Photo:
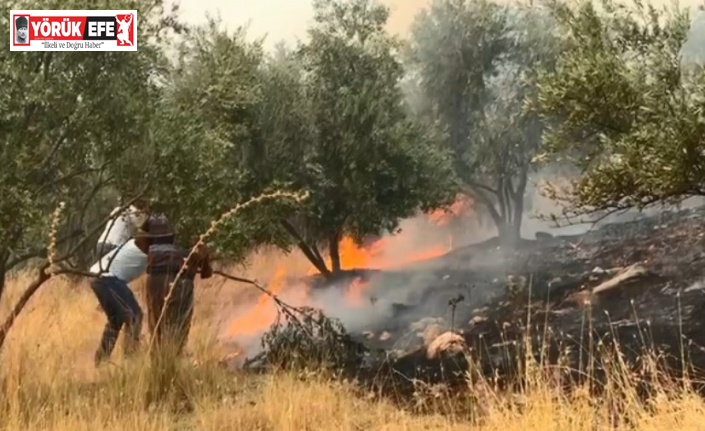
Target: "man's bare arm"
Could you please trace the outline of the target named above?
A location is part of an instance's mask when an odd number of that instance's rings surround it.
[[[202,279],[211,278],[213,274],[213,270],[211,266],[210,259],[210,252],[205,244],[201,244],[199,247],[199,253],[201,256],[201,267],[200,274]]]

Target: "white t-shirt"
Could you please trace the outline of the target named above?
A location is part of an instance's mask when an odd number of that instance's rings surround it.
[[[140,211],[132,205],[119,215],[120,207],[116,207],[110,214],[111,219],[107,223],[98,241],[104,243],[119,246],[123,244],[135,234],[137,227],[142,219]]]
[[[134,239],[130,239],[123,245],[107,254],[90,268],[90,272],[102,276],[114,276],[124,281],[128,284],[141,275],[146,269],[148,261],[147,255],[140,250],[136,245]]]

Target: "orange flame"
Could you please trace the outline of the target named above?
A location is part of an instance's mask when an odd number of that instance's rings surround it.
[[[421,248],[415,243],[416,237],[403,232],[398,235],[382,238],[367,245],[357,246],[351,237],[343,237],[339,245],[340,260],[342,269],[387,269],[404,266],[444,255],[452,249],[452,236],[446,241]],[[254,336],[266,330],[276,319],[276,309],[272,299],[263,294],[248,312],[233,321],[229,326],[228,336]],[[441,229],[448,226],[452,221],[468,213],[472,208],[472,199],[460,197],[446,210],[438,210],[426,215],[425,220],[430,229]],[[357,278],[347,286],[343,302],[348,306],[358,308],[366,305],[364,293],[369,283]],[[284,263],[275,264],[275,272],[269,283],[269,290],[276,295],[284,292],[286,275],[293,276]],[[295,291],[299,302],[311,304],[308,289],[304,286],[297,286]],[[304,275],[313,275],[319,271],[309,263]],[[331,260],[329,256],[325,259],[326,267],[331,268]]]
[[[274,302],[269,295],[261,294],[256,303],[249,312],[235,320],[230,324],[231,332],[235,331],[238,335],[247,336],[251,336],[256,335],[269,326],[276,320],[277,311]],[[276,295],[284,290],[286,273],[284,267],[278,267],[268,286],[269,291]]]
[[[428,219],[431,224],[438,226],[446,226],[453,220],[458,218],[468,213],[472,209],[473,203],[472,199],[464,195],[458,195],[458,196],[448,209],[439,209],[428,214]]]

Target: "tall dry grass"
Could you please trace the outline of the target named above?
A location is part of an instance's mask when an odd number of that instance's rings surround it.
[[[197,307],[186,359],[169,365],[167,374],[154,369],[141,358],[122,360],[119,345],[111,365],[95,370],[92,359],[104,322],[104,317],[97,307],[97,302],[85,284],[71,285],[62,277],[50,281],[33,299],[12,330],[0,359],[0,430],[246,430],[343,430],[500,430],[504,431],[627,430],[705,430],[705,403],[695,395],[676,386],[663,387],[655,400],[648,404],[638,401],[632,375],[615,369],[612,387],[603,397],[593,398],[583,389],[568,395],[542,373],[530,370],[530,383],[524,392],[510,394],[493,392],[489,384],[478,384],[475,389],[477,409],[482,413],[474,419],[437,414],[419,415],[400,410],[386,401],[362,396],[345,384],[282,373],[264,376],[246,376],[218,367],[218,359],[233,352],[234,347],[221,338],[229,310],[237,303],[256,297],[247,288],[214,278],[210,281],[197,281]],[[21,290],[30,280],[29,275],[21,274],[10,280],[7,293],[0,307],[0,316],[5,315]],[[276,262],[265,257],[255,262],[255,277],[263,280]],[[451,401],[441,398],[429,400],[441,410],[452,410]],[[625,410],[615,417],[615,405]],[[169,387],[167,394],[160,394],[159,388]]]

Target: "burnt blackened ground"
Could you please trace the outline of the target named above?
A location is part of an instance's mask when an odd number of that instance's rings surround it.
[[[657,353],[670,371],[680,378],[685,363],[691,368],[690,377],[705,377],[705,286],[705,236],[701,230],[705,208],[666,213],[626,223],[607,225],[581,236],[548,238],[523,243],[508,249],[494,240],[460,249],[442,257],[396,271],[356,271],[336,281],[331,288],[342,288],[361,275],[366,281],[367,304],[340,318],[346,328],[346,346],[353,346],[355,353],[344,375],[361,380],[366,388],[375,388],[391,396],[410,399],[420,381],[430,384],[441,383],[455,393],[462,393],[467,384],[470,357],[474,364],[472,376],[483,375],[502,385],[521,383],[522,373],[518,368],[530,354],[545,365],[559,364],[558,372],[569,378],[562,381],[602,380],[608,372],[605,364],[614,360],[617,348],[625,364],[637,371],[644,370],[643,353]],[[461,336],[467,349],[453,352],[438,347],[449,329]],[[642,377],[644,393],[648,393],[648,379]]]
[[[428,359],[422,346],[435,335],[451,328],[462,333],[474,357],[487,373],[512,375],[526,345],[525,340],[530,340],[535,353],[550,362],[556,362],[560,355],[574,370],[592,367],[599,376],[601,365],[586,362],[617,344],[628,362],[637,364],[644,349],[662,352],[676,371],[681,369],[684,357],[696,370],[705,369],[705,312],[705,237],[702,232],[703,208],[697,208],[619,224],[608,225],[581,236],[525,241],[517,247],[506,249],[492,241],[464,248],[409,269],[371,274],[368,311],[372,316],[367,332],[359,331],[358,337],[371,348],[397,352],[386,366],[407,377],[435,381],[461,376],[466,363],[458,357]],[[605,290],[593,290],[610,279],[613,285]],[[454,310],[449,301],[463,297]]]

